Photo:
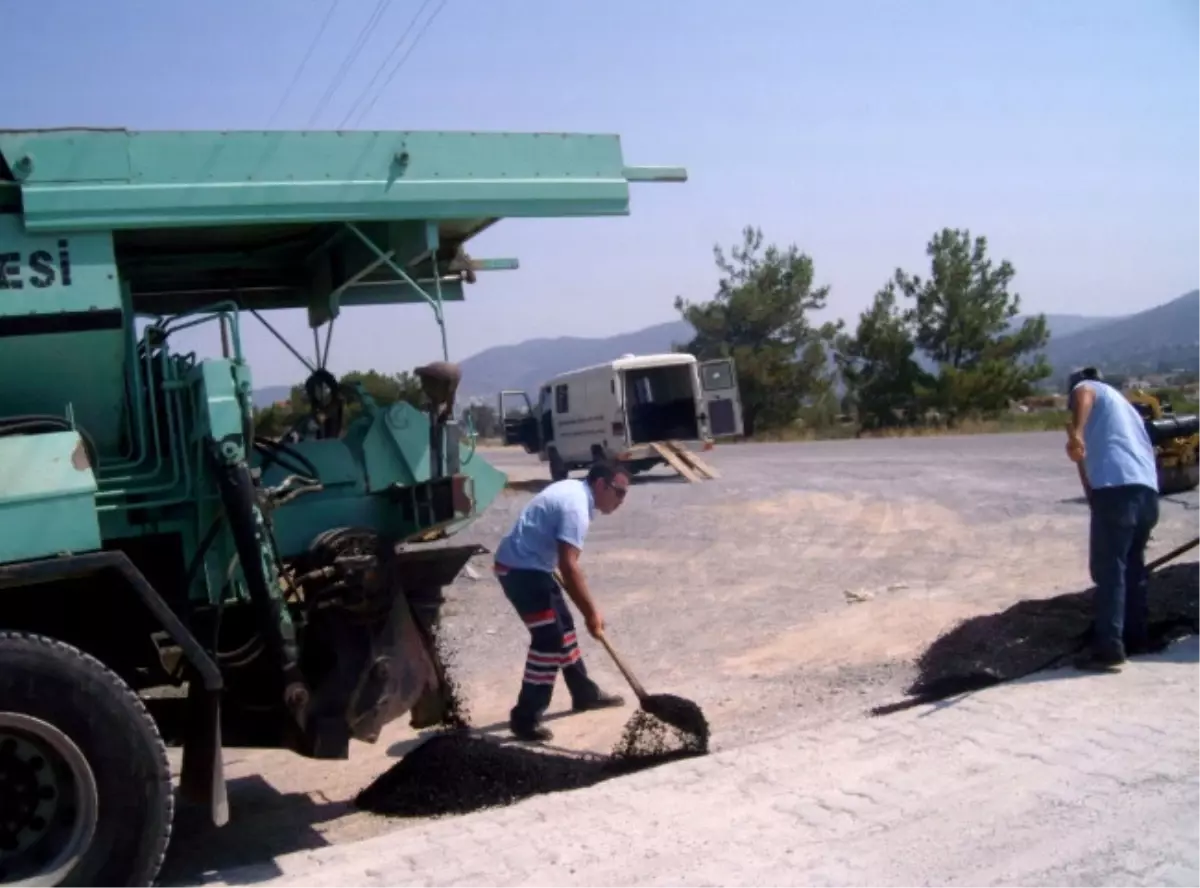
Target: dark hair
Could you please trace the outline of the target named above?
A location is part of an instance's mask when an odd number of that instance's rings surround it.
[[[1070,373],[1068,377],[1068,391],[1070,391],[1082,381],[1103,381],[1103,377],[1098,368],[1092,366],[1078,367]]]
[[[593,485],[600,480],[610,482],[618,475],[630,476],[627,468],[618,462],[605,459],[595,461],[589,469],[586,480],[589,486]]]

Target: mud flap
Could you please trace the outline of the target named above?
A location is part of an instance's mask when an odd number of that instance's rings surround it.
[[[434,683],[428,686],[412,707],[410,715],[410,727],[416,731],[441,724],[447,719],[451,707],[450,682],[437,647],[434,627],[425,625],[425,621],[418,617],[415,622],[416,629],[422,639],[434,670]],[[439,610],[442,600],[440,588],[422,591],[435,593],[438,599],[436,606]],[[422,609],[419,605],[414,611],[414,617]],[[436,613],[433,618],[436,625]]]
[[[363,671],[347,703],[346,720],[353,738],[370,743],[376,741],[383,726],[408,712],[422,696],[437,688],[438,672],[434,664],[435,654],[429,649],[404,596],[394,598],[388,619],[371,640],[370,666]]]
[[[187,701],[187,733],[184,741],[180,780],[180,792],[185,799],[209,806],[214,826],[223,826],[230,820],[226,785],[223,773],[220,690],[205,689],[201,681],[194,678],[189,685]]]
[[[387,620],[371,638],[371,666],[363,672],[348,702],[346,716],[352,737],[364,742],[374,742],[385,724],[411,712],[413,727],[418,729],[440,723],[445,717],[449,702],[446,674],[435,645],[438,616],[443,600],[441,589],[452,583],[470,558],[487,550],[480,545],[447,547],[424,546],[399,550],[391,556],[381,572],[381,579],[395,595]]]

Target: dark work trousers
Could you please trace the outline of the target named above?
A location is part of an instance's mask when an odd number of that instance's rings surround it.
[[[588,676],[578,645],[574,622],[563,594],[552,574],[541,571],[508,569],[497,565],[496,573],[506,596],[529,630],[531,638],[517,703],[511,713],[512,722],[522,727],[531,727],[537,724],[550,704],[557,676],[560,668],[573,701],[577,705],[587,704],[599,696],[599,688]]]
[[[1125,485],[1092,490],[1089,550],[1090,572],[1095,584],[1093,650],[1100,657],[1121,659],[1129,649],[1136,652],[1147,645],[1148,583],[1144,554],[1151,533],[1159,518],[1158,492],[1144,485]]]

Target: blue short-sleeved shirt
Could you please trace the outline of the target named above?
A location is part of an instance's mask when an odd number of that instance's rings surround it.
[[[558,542],[561,540],[581,550],[594,512],[594,498],[591,490],[583,480],[568,479],[551,484],[535,496],[523,509],[511,530],[501,541],[495,553],[495,562],[512,569],[521,569],[553,572],[558,566]]]
[[[1084,463],[1086,475],[1091,488],[1100,488],[1127,485],[1142,485],[1158,491],[1158,484],[1154,450],[1141,416],[1133,405],[1118,391],[1108,384],[1091,380],[1085,380],[1072,389],[1072,394],[1085,385],[1095,393],[1095,399],[1083,432],[1086,453]]]

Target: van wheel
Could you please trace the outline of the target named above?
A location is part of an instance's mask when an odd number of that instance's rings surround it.
[[[548,460],[551,478],[554,482],[565,480],[568,476],[568,470],[557,450],[551,450],[548,455]]]
[[[0,787],[0,884],[79,885],[151,885],[160,868],[170,836],[175,801],[165,747],[150,715],[129,686],[96,659],[63,642],[32,634],[0,631]]]

